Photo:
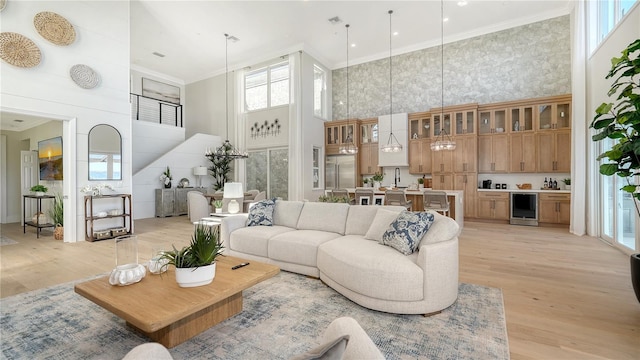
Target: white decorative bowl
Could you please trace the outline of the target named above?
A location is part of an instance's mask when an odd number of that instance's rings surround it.
[[[121,265],[116,267],[110,274],[109,283],[113,285],[123,286],[139,282],[146,274],[146,269],[143,265],[139,264],[135,264],[131,264]]]

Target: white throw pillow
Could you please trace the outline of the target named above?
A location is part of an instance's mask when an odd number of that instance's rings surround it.
[[[375,217],[365,236],[366,239],[373,240],[380,242],[382,241],[382,237],[389,227],[392,222],[395,221],[399,214],[399,211],[392,211],[380,208],[377,212]]]

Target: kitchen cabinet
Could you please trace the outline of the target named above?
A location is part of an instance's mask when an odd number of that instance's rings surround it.
[[[325,122],[325,139],[326,155],[334,155],[339,154],[339,150],[340,146],[346,143],[350,140],[356,145],[359,138],[359,125],[357,119],[348,119],[350,120],[345,120]]]
[[[478,182],[476,173],[456,173],[454,179],[454,190],[462,190],[464,193],[463,200],[464,198],[464,216],[472,218],[476,217],[477,195],[477,188]]]
[[[363,119],[359,121],[360,125],[360,144],[366,144],[373,143],[377,144],[379,142],[378,137],[379,139],[378,123],[377,118],[371,118],[369,119]]]
[[[423,139],[421,140],[409,140],[409,173],[414,174],[428,174],[432,173],[432,155],[430,147],[430,141]]]
[[[525,105],[527,106],[513,107],[510,110],[509,125],[509,132],[513,133],[524,132],[531,132],[535,130],[534,121],[534,105]]]
[[[359,163],[360,175],[372,175],[376,172],[380,172],[380,168],[378,166],[378,151],[379,151],[377,143],[368,143],[360,145],[359,151]]]
[[[570,224],[570,194],[566,193],[557,194],[549,193],[541,193],[539,196],[539,222],[542,223],[565,224]]]
[[[432,151],[432,174],[451,173],[453,172],[453,167],[454,151],[448,151],[445,150],[441,151]]]
[[[466,135],[475,134],[476,116],[477,112],[475,108],[474,109],[462,110],[453,112],[453,116],[455,125],[454,130],[454,135]]]
[[[478,112],[479,113],[478,120],[478,135],[484,135],[498,133],[503,133],[506,131],[507,121],[507,110],[503,108],[497,109],[479,109]]]
[[[483,173],[505,173],[508,171],[510,159],[509,148],[509,140],[507,134],[494,134],[492,135],[478,136],[478,172]]]
[[[564,129],[571,129],[571,103],[570,98],[563,100],[559,99],[554,102],[551,101],[537,105],[537,110],[536,114],[537,118],[537,131],[559,130]]]
[[[568,130],[555,130],[536,133],[537,165],[538,172],[547,173],[551,172],[562,173],[570,173],[571,169],[571,132]]]
[[[509,192],[481,192],[477,192],[477,200],[478,204],[477,209],[477,217],[482,219],[503,220],[509,220]]]
[[[434,174],[432,177],[432,188],[435,190],[450,190],[454,189],[454,173],[444,173],[442,174]]]
[[[511,133],[509,136],[510,159],[509,172],[514,173],[535,173],[537,168],[536,159],[536,139],[534,133],[524,133]]]
[[[440,112],[440,109],[432,109],[431,114],[432,114],[433,136],[435,137],[439,136],[443,132],[447,135],[452,136],[452,124],[451,113],[444,112],[444,113]]]
[[[477,172],[477,167],[478,153],[477,140],[476,136],[470,135],[472,136],[459,136],[455,137],[456,144],[456,148],[453,152],[454,162],[454,172],[457,173]]]
[[[430,140],[433,136],[433,128],[430,113],[428,112],[420,112],[418,113],[414,113],[408,114],[409,128],[409,134],[411,140],[419,140],[426,139]]]
[[[132,233],[132,201],[131,194],[110,194],[97,196],[87,195],[84,198],[85,240],[90,242],[112,238]],[[114,204],[112,209],[96,212],[94,205],[100,202],[104,202],[103,207],[109,203]],[[113,227],[114,219],[118,222],[121,220],[121,226]],[[104,222],[103,226],[95,226],[100,222]]]

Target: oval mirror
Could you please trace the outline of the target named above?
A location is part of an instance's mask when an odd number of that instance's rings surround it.
[[[122,162],[122,147],[121,136],[117,129],[109,125],[101,124],[93,127],[89,132],[88,149],[89,149],[88,160],[89,180],[122,180],[121,166]]]

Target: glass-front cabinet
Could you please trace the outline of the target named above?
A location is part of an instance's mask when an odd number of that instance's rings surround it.
[[[430,113],[426,112],[419,113],[415,113],[409,114],[409,131],[410,140],[430,139],[432,137],[433,129]]]
[[[510,120],[509,132],[525,132],[534,130],[534,115],[533,117],[534,107],[532,106],[524,106],[520,107],[514,107],[510,109]]]
[[[326,129],[326,143],[327,145],[338,144],[339,138],[339,126],[327,126]]]
[[[569,129],[571,128],[571,100],[563,101],[544,103],[537,105],[537,110],[536,114],[537,118],[537,130],[540,131],[548,130]]]
[[[379,132],[378,128],[377,119],[370,119],[372,120],[367,119],[361,121],[360,129],[360,137],[361,135],[360,144],[374,143],[378,143],[378,136]]]
[[[504,133],[506,130],[506,123],[507,125],[506,117],[507,111],[504,109],[494,109],[490,110],[479,110],[478,128],[478,132],[480,135],[485,134],[500,133]]]
[[[452,135],[451,122],[451,113],[438,113],[432,115],[433,121],[433,135],[436,136],[440,135],[444,130],[444,133],[448,135]]]
[[[455,121],[455,131],[454,135],[464,135],[475,134],[476,110],[469,110],[467,111],[458,111],[453,113]]]
[[[353,122],[349,122],[349,123],[342,125],[341,125],[340,129],[341,143],[344,144],[349,142],[356,143],[356,140],[354,132],[355,127],[355,123]]]

